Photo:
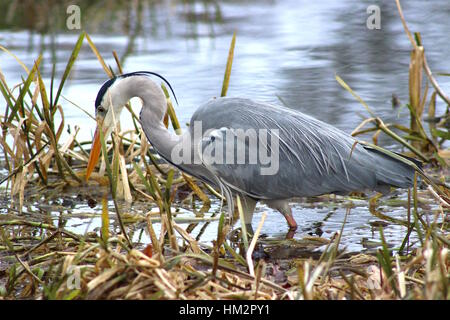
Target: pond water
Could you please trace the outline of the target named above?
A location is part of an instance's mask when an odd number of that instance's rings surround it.
[[[115,50],[121,59],[125,72],[148,70],[160,73],[169,80],[176,93],[179,103],[175,108],[181,123],[186,123],[199,105],[220,93],[229,46],[233,32],[237,33],[234,61],[228,95],[249,97],[278,104],[281,98],[287,106],[309,114],[349,132],[353,130],[367,114],[362,106],[335,81],[335,74],[341,76],[371,107],[385,121],[407,124],[409,120],[407,108],[393,109],[391,100],[394,93],[404,105],[408,100],[408,72],[410,44],[403,30],[394,1],[313,1],[266,1],[227,1],[218,3],[207,1],[195,1],[187,3],[180,1],[144,1],[121,5],[108,2],[105,10],[103,1],[81,2],[82,26],[89,34],[108,64],[116,66],[111,51]],[[12,52],[30,68],[40,51],[43,55],[43,74],[46,85],[50,84],[51,64],[55,63],[57,80],[63,72],[79,32],[65,29],[66,7],[60,4],[44,9],[37,0],[37,10],[25,12],[18,4],[15,9],[7,2],[1,2],[0,7],[7,15],[0,25],[0,44]],[[96,124],[67,99],[93,114],[96,93],[106,77],[97,60],[85,42],[63,93],[64,98],[59,101],[64,108],[66,124],[80,127],[79,141],[91,139]],[[429,65],[434,72],[449,72],[450,44],[447,40],[450,33],[450,2],[443,0],[424,1],[409,0],[403,2],[405,16],[411,30],[421,32]],[[334,209],[299,205],[294,207],[294,216],[301,227],[295,237],[313,232],[320,221],[324,236],[340,229],[346,209],[338,206]],[[350,214],[343,241],[354,250],[363,249],[361,238],[379,239],[368,222],[376,220],[369,212],[363,200]],[[263,231],[270,236],[282,238],[286,227],[282,216],[260,205],[254,220],[255,228],[262,211],[270,211]],[[10,55],[0,51],[0,68],[9,83],[19,83],[24,71]],[[374,4],[381,8],[381,30],[370,30],[366,27],[367,7]],[[404,238],[405,228],[390,226],[386,231],[388,240],[398,243]],[[403,206],[385,209],[389,214],[405,220],[406,210]],[[437,78],[444,91],[450,91],[450,77]],[[207,239],[215,237],[216,225],[212,222],[205,234]],[[396,148],[389,139],[380,139],[383,145]],[[84,212],[87,208],[80,202],[73,209]],[[439,103],[437,107],[437,115],[444,113],[444,105]],[[124,127],[131,126],[130,119],[123,119]],[[5,104],[1,102],[0,113],[4,112]],[[72,225],[78,225],[80,221],[74,219]],[[138,103],[133,103],[134,108],[139,109]],[[398,197],[405,199],[404,191]],[[324,221],[330,212],[334,213]]]
[[[327,196],[299,200],[291,203],[293,215],[299,226],[294,235],[294,239],[316,238],[332,239],[336,232],[340,231],[346,219],[340,244],[350,253],[372,251],[381,246],[379,227],[383,227],[383,232],[387,243],[394,250],[399,248],[407,233],[407,227],[396,223],[390,223],[375,216],[370,213],[367,200],[353,197]],[[0,199],[0,215],[4,214],[5,219],[18,218],[55,225],[82,235],[94,232],[98,234],[101,228],[101,197],[108,192],[107,187],[92,186],[84,188],[67,188],[64,193],[50,189],[39,194],[32,192],[25,202],[22,212],[18,217],[14,205],[7,204],[10,198],[2,193]],[[213,201],[210,210],[201,216],[193,214],[190,203],[182,205],[173,203],[172,213],[177,224],[190,231],[191,235],[207,246],[211,245],[211,241],[216,239],[221,205],[219,201]],[[150,214],[155,231],[159,234],[160,228],[158,209],[156,205],[141,199],[132,203],[131,205],[120,202],[122,218],[129,230],[129,234],[135,243],[146,244],[150,243],[145,215]],[[253,229],[256,230],[264,212],[268,213],[259,236],[269,246],[273,241],[286,239],[289,230],[284,218],[279,213],[268,208],[264,205],[258,204],[253,219]],[[408,199],[407,192],[397,190],[379,200],[377,211],[392,218],[404,221],[413,221],[412,213],[408,219],[407,203]],[[419,211],[427,222],[443,222],[442,213],[434,200],[424,192],[419,192]],[[113,201],[108,201],[108,208],[110,213],[111,229],[120,232],[120,228],[116,218]],[[327,246],[322,242],[316,242],[309,246],[309,250],[319,252]],[[302,243],[297,249],[293,241],[293,246],[281,255],[292,257],[298,248],[304,250]],[[408,248],[419,244],[417,235],[414,230],[409,239]],[[234,228],[240,228],[240,223],[237,219],[234,224]],[[197,211],[202,202],[196,201]],[[290,242],[282,242],[289,246]]]

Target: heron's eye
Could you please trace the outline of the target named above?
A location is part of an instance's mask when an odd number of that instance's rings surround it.
[[[105,108],[101,106],[100,105],[97,109],[97,112],[104,113],[105,112]]]
[[[210,138],[211,142],[214,142],[216,138],[215,136],[211,136]]]

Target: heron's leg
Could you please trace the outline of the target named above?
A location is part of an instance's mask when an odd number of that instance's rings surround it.
[[[289,226],[290,232],[291,234],[291,231],[295,231],[297,228],[297,224],[294,218],[293,217],[291,208],[289,205],[288,201],[284,200],[269,200],[265,203],[271,208],[277,210],[284,216]]]
[[[248,197],[244,195],[240,195],[241,202],[244,218],[244,222],[246,226],[248,232],[253,233],[252,224],[252,219],[255,207],[256,207],[256,200],[252,198]]]

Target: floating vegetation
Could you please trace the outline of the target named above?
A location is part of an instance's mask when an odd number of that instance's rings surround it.
[[[108,77],[123,73],[119,57],[113,52],[117,66],[107,65],[89,35],[83,32],[78,38],[61,79],[52,78],[48,88],[41,77],[42,57],[38,56],[30,69],[16,57],[24,72],[22,83],[10,85],[0,71],[0,90],[6,107],[1,119],[0,143],[4,153],[2,161],[6,173],[0,184],[13,204],[0,214],[0,299],[41,298],[48,299],[364,299],[450,299],[449,284],[448,183],[448,166],[450,152],[445,147],[448,137],[448,116],[435,116],[435,105],[438,98],[446,102],[448,115],[449,101],[430,71],[419,34],[411,35],[397,1],[402,22],[413,47],[411,54],[408,109],[411,117],[410,127],[384,123],[356,93],[337,75],[338,82],[361,102],[372,115],[356,128],[352,135],[374,132],[373,141],[376,146],[378,136],[382,131],[409,150],[408,155],[416,157],[424,162],[426,170],[421,172],[428,189],[421,188],[417,183],[408,193],[408,199],[382,199],[377,195],[369,200],[369,211],[377,219],[370,223],[379,235],[378,241],[363,241],[362,245],[370,250],[357,254],[347,252],[341,244],[348,216],[358,201],[367,201],[364,193],[325,200],[327,196],[319,197],[304,206],[314,206],[320,199],[323,206],[344,206],[346,214],[339,231],[332,234],[329,238],[313,235],[287,240],[266,238],[261,233],[266,217],[263,212],[254,235],[248,234],[244,225],[233,227],[233,221],[243,214],[239,198],[234,217],[226,217],[223,209],[206,216],[215,202],[225,201],[217,190],[163,163],[148,142],[130,105],[126,106],[134,124],[134,130],[121,131],[119,121],[111,138],[101,136],[102,159],[98,172],[93,173],[88,183],[85,178],[90,141],[78,141],[79,128],[74,126],[65,142],[60,139],[67,124],[60,101],[63,89],[83,44],[87,43]],[[89,206],[96,205],[91,193],[93,189],[101,197],[100,228],[81,234],[69,230],[62,214],[56,218],[43,214],[33,215],[32,208],[25,209],[27,199],[44,197],[55,199],[72,188],[88,190],[85,197]],[[217,221],[217,235],[213,243],[205,243],[191,233],[194,225]],[[385,228],[391,224],[407,228],[402,243],[394,248],[385,238]],[[163,86],[168,106],[165,125],[180,133],[181,128],[168,91]],[[236,35],[232,36],[221,94],[226,95],[231,74]],[[380,207],[387,205],[407,207],[407,219],[393,218]],[[129,214],[125,204],[142,202],[153,208],[139,215]],[[135,241],[136,224],[141,224],[149,238],[149,243]],[[421,121],[427,104],[429,119],[441,119],[429,123],[429,134]],[[180,207],[188,208],[195,216],[183,217],[178,211]],[[428,102],[428,82],[434,90]],[[422,92],[424,71],[428,81]],[[109,200],[114,205],[114,212],[110,213]],[[15,55],[5,47],[0,48],[8,54]],[[185,222],[191,223],[186,229],[180,225]],[[422,209],[432,203],[433,210]]]

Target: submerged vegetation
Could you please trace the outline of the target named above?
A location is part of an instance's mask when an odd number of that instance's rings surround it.
[[[266,216],[264,212],[253,237],[246,233],[245,225],[232,225],[242,213],[239,200],[234,217],[226,217],[223,209],[205,218],[214,200],[225,201],[217,190],[163,163],[149,144],[130,105],[126,107],[134,122],[134,130],[123,131],[117,126],[110,139],[102,137],[102,161],[99,172],[93,174],[90,183],[84,182],[90,141],[78,141],[79,127],[70,127],[69,137],[61,142],[61,136],[67,125],[61,104],[62,90],[84,43],[88,44],[108,77],[122,73],[121,61],[114,51],[115,66],[108,66],[87,33],[81,32],[61,79],[51,78],[50,86],[45,85],[41,75],[42,57],[38,56],[30,69],[17,58],[24,71],[23,81],[17,85],[10,85],[0,72],[0,89],[6,110],[1,116],[0,143],[4,152],[2,163],[8,174],[1,181],[2,191],[14,204],[0,215],[0,299],[29,298],[60,299],[425,299],[450,299],[448,246],[450,239],[447,213],[449,209],[448,172],[450,153],[448,149],[450,100],[438,84],[429,68],[419,34],[410,34],[398,3],[401,18],[412,46],[409,74],[410,101],[407,105],[411,118],[410,127],[386,123],[374,114],[368,105],[337,75],[337,81],[363,104],[371,115],[354,130],[353,136],[374,131],[373,142],[376,146],[378,136],[383,132],[407,149],[406,155],[415,157],[424,163],[424,171],[420,171],[425,189],[419,180],[408,193],[407,220],[394,219],[379,210],[381,202],[378,195],[369,200],[369,210],[380,221],[376,226],[380,241],[373,245],[374,251],[349,255],[340,245],[347,218],[352,209],[352,198],[345,202],[347,213],[340,230],[329,238],[312,236],[297,240],[265,239],[259,236]],[[64,217],[33,216],[29,210],[24,210],[26,199],[46,197],[52,199],[72,188],[98,189],[102,199],[101,229],[80,235],[67,230]],[[218,220],[217,237],[209,245],[191,234],[193,225]],[[392,248],[385,239],[383,227],[388,223],[404,226],[408,229],[399,248]],[[178,132],[181,128],[167,90],[163,86],[168,106],[164,124]],[[226,95],[231,73],[236,35],[232,37],[221,94]],[[176,207],[187,205],[195,215],[187,229],[180,226]],[[154,209],[142,215],[131,215],[126,210],[126,203],[143,201]],[[148,245],[134,240],[135,224],[144,225],[151,241]],[[420,195],[429,197],[438,209],[431,212],[420,210]],[[436,99],[442,99],[447,105],[446,115],[435,115]],[[424,129],[423,116],[428,105],[429,130]],[[112,215],[108,208],[108,193],[116,211]],[[417,234],[417,243],[411,247],[411,234]],[[13,55],[7,48],[0,47],[3,51]],[[434,91],[428,99],[430,87]]]

